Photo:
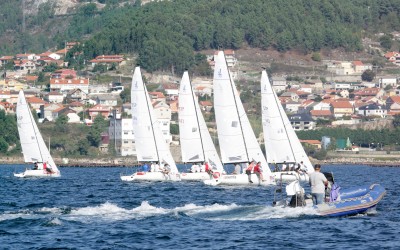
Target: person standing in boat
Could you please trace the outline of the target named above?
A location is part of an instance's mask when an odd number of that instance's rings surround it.
[[[321,166],[320,164],[315,164],[314,168],[315,170],[314,172],[310,174],[309,182],[311,187],[311,192],[313,203],[314,205],[318,205],[324,203],[325,191],[326,186],[328,185],[328,181],[323,173],[320,172]]]
[[[255,166],[255,161],[253,161],[255,160],[251,161],[246,169],[246,174],[248,175],[248,179],[249,183],[253,183],[251,179],[251,175],[253,171],[253,169]]]
[[[261,162],[258,162],[255,166],[253,171],[257,176],[259,180],[259,183],[264,181],[262,173],[262,169]]]
[[[213,172],[211,167],[207,161],[205,161],[204,164],[205,168],[205,172],[206,172],[211,175]]]
[[[149,167],[148,167],[147,163],[143,163],[145,164],[142,166],[142,171],[144,172],[148,172],[149,171]]]
[[[36,161],[34,164],[33,170],[38,170],[38,163]]]
[[[288,169],[288,165],[287,167],[286,161],[284,161],[281,168],[281,171],[287,171]]]

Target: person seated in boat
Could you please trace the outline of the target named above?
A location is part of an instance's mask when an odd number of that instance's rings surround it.
[[[206,172],[206,168],[204,164],[201,164],[200,167],[200,172]]]
[[[325,189],[328,185],[328,181],[324,174],[320,172],[321,168],[321,164],[315,164],[314,168],[315,170],[314,172],[310,174],[309,183],[311,187],[311,193],[314,206],[315,205],[323,204],[324,203],[325,193]]]
[[[259,182],[263,182],[264,181],[263,177],[262,170],[261,162],[258,162],[255,166],[253,170],[253,171],[257,176],[259,180]]]
[[[167,175],[171,172],[171,168],[170,168],[169,164],[165,164],[163,168],[162,172]]]
[[[246,174],[248,175],[248,179],[249,183],[253,183],[251,179],[251,175],[255,166],[255,164],[256,164],[254,160],[252,160],[249,164],[247,168],[246,169]]]
[[[288,167],[286,163],[286,162],[285,160],[282,164],[281,171],[288,171]]]
[[[156,162],[154,166],[154,172],[160,172],[161,170],[160,169],[160,165]]]
[[[150,168],[150,172],[155,172],[155,164],[156,163],[152,162]]]
[[[196,163],[192,166],[194,166],[194,172],[196,173],[200,172],[200,166]]]
[[[294,170],[300,174],[302,174],[307,173],[307,169],[304,164],[302,160],[298,165],[297,163],[297,168]]]
[[[231,173],[234,175],[240,174],[241,172],[241,167],[239,163],[236,163],[234,167],[234,171]]]
[[[149,168],[147,164],[148,163],[144,163],[144,165],[142,167],[142,171],[145,172],[149,172]]]
[[[38,170],[38,163],[36,161],[34,164],[33,170]]]
[[[279,172],[279,167],[277,163],[276,164],[275,159],[272,164],[273,170],[273,172]]]

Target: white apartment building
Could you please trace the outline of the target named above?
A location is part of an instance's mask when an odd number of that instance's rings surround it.
[[[125,156],[136,155],[135,142],[134,138],[132,118],[121,118],[121,114],[117,114],[114,109],[113,115],[110,118],[110,122],[108,131],[110,140],[109,144],[113,143],[116,151],[118,155]]]

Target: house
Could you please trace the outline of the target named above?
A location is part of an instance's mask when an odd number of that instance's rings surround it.
[[[56,91],[52,91],[50,92],[44,96],[44,100],[45,100],[50,103],[62,103],[64,99],[64,95]]]
[[[199,104],[200,104],[200,108],[204,111],[206,112],[210,112],[213,107],[213,105],[211,101],[200,101]]]
[[[319,119],[329,120],[330,119],[333,117],[332,112],[329,110],[311,110],[310,113],[311,117],[316,120]]]
[[[134,137],[132,118],[123,118],[121,114],[117,113],[115,109],[110,117],[110,124],[108,130],[110,142],[114,145],[114,149],[117,155],[126,156],[136,155],[135,140],[135,135]]]
[[[39,57],[35,55],[37,54],[26,53],[24,54],[18,54],[14,57],[18,60],[23,60],[36,61],[38,58]]]
[[[291,124],[294,130],[311,130],[315,128],[315,122],[310,115],[306,114],[296,114],[292,115],[289,115],[288,117]]]
[[[99,64],[106,65],[108,69],[112,67],[114,64],[117,68],[118,67],[124,64],[125,64],[125,59],[124,61],[123,55],[99,55],[101,56],[97,56],[96,58],[89,61],[90,62],[92,67],[94,67]]]
[[[111,113],[111,109],[107,107],[103,106],[99,104],[98,104],[87,110],[89,118],[89,120],[93,122],[97,115],[101,115],[105,118],[108,119],[108,118]]]
[[[331,111],[335,117],[351,116],[354,112],[354,108],[352,104],[348,101],[334,101],[330,103],[331,107]]]
[[[396,88],[397,84],[397,79],[396,77],[392,77],[386,76],[388,77],[382,77],[378,78],[378,83],[380,88],[384,89],[388,86],[393,86],[391,87]]]
[[[397,65],[400,65],[400,53],[398,52],[387,52],[384,56],[388,61],[393,63]]]
[[[67,105],[77,113],[79,113],[83,111],[84,109],[84,104],[80,103],[82,102],[74,101],[76,102],[72,102]]]
[[[353,65],[354,73],[358,74],[362,74],[365,70],[372,70],[372,65],[370,64],[365,64],[361,61],[353,61],[352,63]]]
[[[62,93],[67,93],[71,90],[78,89],[80,89],[86,93],[89,93],[89,79],[85,78],[66,79],[64,78],[60,79],[56,78],[51,78],[50,81],[50,89],[53,91],[58,91]]]
[[[131,103],[124,103],[122,106],[122,112],[126,114],[127,116],[131,116],[132,114],[132,108]]]
[[[151,99],[153,102],[157,101],[161,101],[165,102],[166,100],[166,99],[165,95],[161,92],[149,92],[149,95]]]
[[[158,121],[160,125],[161,130],[165,140],[168,145],[172,142],[172,137],[170,133],[170,131],[171,111],[170,107],[164,102],[166,101],[155,101],[152,103],[154,111],[154,114]]]
[[[81,102],[88,99],[88,94],[80,89],[78,88],[76,89],[70,90],[67,94],[67,102]]]
[[[178,99],[179,91],[178,86],[175,84],[164,84],[163,83],[162,88],[165,92],[167,97],[167,100],[176,100]]]
[[[286,112],[293,113],[297,113],[297,110],[298,112],[300,105],[301,107],[301,103],[299,102],[289,101],[284,104]]]
[[[297,91],[298,94],[302,92],[306,93],[307,95],[313,92],[313,87],[309,84],[304,84],[300,85],[300,88],[298,90],[300,91]]]
[[[63,115],[68,117],[68,123],[81,123],[80,117],[77,114],[74,110],[68,107],[61,107],[61,108],[54,110],[52,113],[53,120],[56,120],[59,116]]]
[[[358,114],[364,116],[373,116],[386,117],[387,113],[387,110],[385,106],[384,105],[380,105],[375,103],[371,103],[364,106],[359,107],[358,110]]]
[[[33,97],[35,96],[26,98],[26,100],[30,105],[31,107],[37,111],[40,111],[40,106],[43,105],[47,104],[47,102],[37,97]]]
[[[299,97],[297,93],[293,92],[283,92],[285,93],[281,93],[283,94],[278,97],[281,98],[282,98],[286,100],[287,101],[292,100],[290,101],[297,102],[299,101]]]
[[[44,57],[46,57],[50,58],[54,60],[59,60],[61,59],[61,55],[50,51],[49,51],[42,53],[38,55],[39,58],[37,59],[40,59]]]
[[[3,102],[10,102],[11,100],[11,91],[9,90],[0,90],[0,101]]]
[[[374,97],[381,98],[385,93],[385,91],[379,88],[375,88],[375,87],[373,88],[365,88],[354,92],[354,96],[357,97],[361,98],[364,97]]]
[[[0,66],[1,66],[5,65],[9,63],[13,63],[14,59],[14,57],[12,56],[4,56],[0,57]]]
[[[104,106],[113,107],[118,105],[118,97],[113,95],[98,95],[96,99],[96,103],[101,105]]]
[[[15,107],[16,109],[15,105],[12,104],[8,102],[4,102],[0,101],[0,110],[5,110],[3,111],[7,114],[14,114],[15,112]]]
[[[228,50],[224,50],[224,53],[226,61],[228,68],[231,68],[235,66],[237,61],[235,54],[235,51],[231,49],[226,49]],[[217,56],[219,51],[215,51],[214,56],[214,60],[215,62],[215,57]]]
[[[194,90],[196,95],[200,96],[204,96],[206,95],[211,96],[213,89],[211,85],[196,85]]]
[[[179,104],[178,100],[174,100],[174,101],[169,102],[170,110],[171,108],[171,113],[178,113],[179,107],[178,108]]]
[[[44,118],[50,121],[53,121],[53,111],[57,110],[58,109],[63,108],[63,105],[56,103],[49,103],[40,106],[40,114],[41,114],[40,118]]]
[[[75,70],[71,69],[59,69],[61,70],[57,70],[52,73],[51,78],[56,79],[76,79],[77,77],[77,72]]]
[[[36,65],[33,61],[27,60],[14,60],[14,70],[20,72],[18,73],[26,74],[30,74],[36,71]]]
[[[316,105],[316,102],[312,100],[305,100],[305,101],[301,103],[301,104],[298,108],[298,112],[301,113],[308,113],[312,110],[314,105]]]
[[[280,92],[285,90],[287,86],[287,82],[286,78],[282,77],[279,77],[273,76],[271,80],[272,80],[272,87],[275,91],[276,92]]]
[[[301,140],[299,141],[303,144],[307,144],[316,148],[316,149],[320,149],[322,148],[321,143],[319,140]]]
[[[392,96],[386,99],[386,107],[388,114],[394,115],[396,114],[400,114],[400,96]]]

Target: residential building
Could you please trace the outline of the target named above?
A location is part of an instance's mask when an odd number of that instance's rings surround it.
[[[117,106],[118,102],[118,97],[113,95],[98,95],[96,99],[97,104],[104,105],[102,106],[112,107]]]
[[[20,73],[24,74],[28,74],[32,73],[36,71],[36,65],[33,61],[27,60],[15,60],[14,63],[14,70]]]
[[[50,81],[50,89],[53,91],[58,91],[62,93],[67,93],[71,90],[78,89],[80,89],[86,93],[88,93],[89,89],[89,79],[83,78],[69,79],[65,79],[51,78]]]
[[[172,137],[170,133],[170,129],[171,115],[172,115],[171,110],[167,103],[164,101],[153,101],[152,106],[153,104],[154,114],[158,121],[160,125],[161,130],[165,140],[168,145],[172,142]]]
[[[313,120],[321,119],[328,120],[332,118],[333,116],[331,111],[329,110],[312,110],[311,109],[310,114]]]
[[[64,99],[64,95],[59,92],[53,91],[52,91],[48,93],[44,96],[44,100],[50,103],[62,103]]]
[[[279,92],[284,91],[287,87],[287,83],[286,78],[282,77],[273,76],[271,80],[272,80],[272,88],[276,91],[274,92]]]
[[[37,111],[40,111],[40,106],[43,105],[47,104],[47,102],[39,98],[34,96],[30,97],[27,97],[25,94],[26,100],[30,105],[31,107]]]
[[[289,101],[284,104],[284,109],[285,107],[286,112],[293,113],[297,113],[297,110],[298,112],[300,105],[301,107],[301,103],[299,102]]]
[[[213,107],[213,105],[211,101],[200,101],[199,104],[201,109],[206,112],[210,112]]]
[[[108,69],[109,68],[113,66],[111,65],[116,65],[114,66],[118,67],[122,65],[126,63],[125,62],[123,55],[100,55],[102,56],[97,56],[96,58],[89,61],[90,62],[92,67],[93,67],[99,64],[106,65]]]
[[[288,117],[291,124],[294,130],[311,130],[315,128],[315,122],[310,115],[306,114],[296,114],[292,115],[289,115]]]
[[[303,144],[307,144],[311,146],[312,146],[317,149],[321,149],[322,148],[321,143],[319,140],[301,140],[299,141]]]
[[[400,53],[398,52],[388,52],[384,55],[387,60],[397,65],[400,65]]]
[[[384,89],[388,86],[393,86],[391,87],[396,88],[397,84],[397,78],[395,77],[382,77],[378,78],[379,87],[383,89]]]
[[[392,115],[399,114],[400,114],[400,96],[392,96],[386,99],[386,108],[388,112],[388,114]]]
[[[134,137],[132,118],[122,118],[122,115],[114,111],[110,117],[110,120],[108,132],[110,141],[114,146],[117,155],[126,156],[136,155],[135,140],[135,135]]]
[[[354,108],[352,104],[348,101],[334,101],[330,103],[331,107],[331,111],[335,117],[351,116],[354,112]]]
[[[90,121],[93,122],[97,115],[101,115],[105,118],[108,119],[109,116],[111,112],[111,109],[102,105],[98,104],[87,110],[89,118]]]
[[[76,89],[70,90],[67,94],[67,102],[81,102],[88,99],[88,94],[82,90],[78,88]]]
[[[0,110],[4,110],[6,114],[14,114],[15,112],[15,110],[16,106],[8,102],[4,102],[0,101]]]
[[[353,60],[352,65],[353,63],[354,73],[358,74],[362,74],[365,70],[372,70],[372,65],[370,64],[365,64],[361,61],[354,61]]]
[[[367,105],[359,107],[358,110],[358,114],[364,116],[373,116],[386,117],[387,113],[387,110],[385,106],[384,105],[380,105],[375,103],[372,103]]]
[[[53,111],[57,110],[64,107],[63,106],[63,105],[56,103],[49,103],[40,106],[40,114],[41,114],[40,118],[42,118],[46,119],[50,121],[53,121]]]

